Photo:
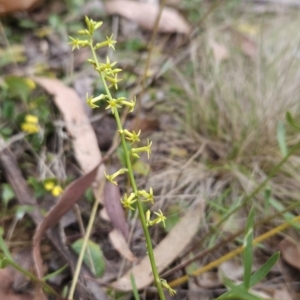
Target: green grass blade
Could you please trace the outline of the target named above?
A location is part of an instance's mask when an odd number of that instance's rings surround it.
[[[134,299],[136,300],[140,300],[139,294],[137,288],[134,275],[131,272],[130,274],[130,278],[133,291]]]
[[[244,253],[244,286],[247,291],[250,287],[250,283],[252,270],[253,258],[253,236],[254,216],[254,212],[253,208],[251,208],[247,222],[246,230],[246,234],[244,240],[244,248],[245,246]]]
[[[252,287],[265,278],[273,266],[274,266],[278,259],[280,255],[280,252],[277,252],[273,255],[272,255],[262,267],[251,276],[250,285],[250,287]]]
[[[13,258],[8,249],[6,245],[4,240],[3,239],[1,235],[0,236],[0,248],[8,259],[12,261],[13,261]]]
[[[277,138],[279,146],[281,152],[283,157],[287,156],[288,152],[288,151],[286,143],[286,137],[284,125],[283,123],[279,121],[277,125]]]

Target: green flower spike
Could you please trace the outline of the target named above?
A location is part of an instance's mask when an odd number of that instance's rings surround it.
[[[125,139],[126,139],[132,143],[130,144],[136,143],[134,142],[139,142],[140,140],[139,135],[140,137],[141,130],[139,130],[137,134],[134,130],[131,132],[126,129],[125,130],[121,130],[119,131],[120,133],[125,135]]]
[[[171,296],[174,296],[176,293],[176,291],[170,287],[165,279],[160,278],[160,280],[162,287],[166,288]]]
[[[151,152],[151,148],[152,142],[149,142],[149,139],[147,139],[147,146],[136,148],[132,148],[130,151],[131,155],[137,158],[141,158],[140,157],[138,154],[138,153],[143,152],[147,152],[148,156],[148,160],[149,159]]]
[[[104,22],[97,22],[91,19],[89,19],[86,15],[85,17],[85,21],[87,25],[88,29],[89,35],[92,36],[95,30],[99,28],[103,23]]]
[[[128,198],[126,192],[123,199],[123,201],[121,198],[121,202],[123,206],[123,207],[131,210],[135,210],[134,209],[131,205],[135,202],[136,202],[136,195],[133,193],[132,192]]]
[[[129,171],[127,170],[129,169],[123,168],[113,174],[112,175],[108,175],[104,172],[106,178],[112,183],[116,185],[117,185],[117,182],[113,180],[116,178],[116,177]]]
[[[96,102],[106,98],[106,96],[102,94],[101,95],[94,98],[94,96],[88,97],[88,92],[86,95],[86,101],[88,105],[92,108],[95,108],[100,107],[94,103]]]
[[[153,190],[151,187],[149,190],[149,193],[144,190],[138,191],[138,195],[143,197],[144,199],[141,201],[146,202],[151,202],[149,203],[154,204],[154,201]]]
[[[67,43],[71,45],[72,45],[72,51],[76,50],[74,49],[79,49],[83,47],[85,47],[90,45],[89,41],[85,40],[75,39],[71,37],[70,36],[71,42]]]

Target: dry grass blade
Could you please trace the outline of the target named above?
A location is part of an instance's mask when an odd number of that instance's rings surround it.
[[[191,242],[197,231],[203,215],[204,209],[204,201],[201,200],[196,203],[191,208],[186,214],[176,225],[168,235],[154,250],[154,254],[158,270],[160,272],[173,262],[178,256],[187,246]],[[130,270],[122,277],[111,285],[113,288],[124,291],[131,291],[132,287],[130,279],[130,274],[133,274],[136,281],[137,289],[142,289],[153,282],[153,276],[151,272],[151,268],[148,256],[146,256],[141,262]]]

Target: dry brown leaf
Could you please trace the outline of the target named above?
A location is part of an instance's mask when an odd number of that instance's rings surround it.
[[[80,178],[72,182],[67,188],[64,192],[62,196],[58,201],[48,213],[44,219],[39,225],[36,230],[33,240],[33,255],[34,263],[36,271],[38,278],[43,278],[43,265],[41,256],[40,251],[40,243],[46,231],[51,227],[58,223],[60,219],[65,213],[71,209],[74,204],[78,201],[88,187],[90,186],[94,179],[98,170],[98,165],[93,170]]]
[[[55,103],[63,115],[67,129],[72,138],[74,152],[82,170],[86,173],[90,172],[96,166],[101,162],[102,158],[98,145],[96,135],[91,125],[82,101],[74,90],[64,85],[61,81],[54,79],[38,77],[39,78],[32,78],[45,89],[50,94],[54,95],[54,99]],[[100,184],[104,177],[104,166],[103,164],[98,168],[98,172],[93,185],[93,189],[96,201],[103,203],[103,198],[101,184]],[[134,257],[124,240],[119,234],[115,234],[112,230],[109,235],[112,244],[117,245],[121,243],[123,247],[117,250],[125,257]],[[117,225],[114,224],[115,228],[119,228],[121,220],[119,220]],[[122,210],[120,201],[117,204]],[[127,226],[125,220],[123,226]],[[131,255],[127,256],[129,252]]]
[[[14,292],[12,288],[14,280],[15,280],[15,275],[11,272],[10,268],[6,267],[8,268],[0,269],[0,299],[7,300],[32,300],[32,297],[29,295],[21,294]]]
[[[220,63],[225,60],[229,58],[229,53],[227,48],[222,44],[217,42],[212,38],[209,41],[209,45],[211,48],[214,55],[214,57],[217,63]]]
[[[105,1],[105,10],[109,15],[113,14],[117,14],[123,17],[135,22],[140,26],[148,30],[152,30],[154,26],[159,10],[159,6],[154,4],[148,3],[125,0],[115,0],[111,1]],[[176,33],[189,34],[190,30],[191,30],[190,26],[180,13],[176,10],[172,8],[165,7],[162,13],[158,27],[158,31],[165,33]]]
[[[38,5],[43,1],[41,0],[0,0],[0,14],[4,14],[11,13],[16,11],[25,10],[29,9]]]
[[[120,199],[121,197],[119,187],[110,182],[107,182],[105,186],[104,193],[104,201],[107,213],[110,219],[114,225],[114,227],[120,231],[126,239],[128,239],[129,233],[129,227],[126,221],[123,208],[119,205],[120,203]]]
[[[191,241],[196,233],[204,212],[204,201],[201,200],[194,204],[181,220],[176,225],[163,241],[154,249],[154,254],[158,270],[158,273],[162,271],[174,261],[178,256],[187,246]],[[132,290],[132,286],[130,278],[130,274],[132,273],[136,281],[137,289],[141,289],[152,283],[153,279],[149,257],[145,256],[138,265],[135,266],[119,279],[111,284],[113,288],[124,291],[128,291]]]
[[[297,269],[300,269],[300,249],[298,244],[291,239],[289,238],[284,238],[279,244],[279,249],[281,252],[281,256],[284,260],[287,263],[293,267]]]
[[[273,294],[273,297],[271,298],[278,300],[293,300],[293,298],[289,292],[286,288],[282,288],[284,289],[276,289]]]

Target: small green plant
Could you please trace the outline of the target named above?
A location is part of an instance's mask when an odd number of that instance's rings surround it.
[[[221,296],[217,298],[218,300],[233,299],[258,300],[262,299],[249,291],[250,287],[251,288],[265,278],[278,259],[280,254],[281,253],[277,252],[269,258],[267,262],[262,266],[261,266],[259,270],[252,274],[253,256],[253,237],[254,215],[254,211],[255,210],[251,209],[248,219],[245,233],[244,244],[244,255],[243,259],[244,267],[244,272],[243,281],[240,285],[235,285],[232,281],[227,278],[223,278],[226,286],[229,288],[229,291],[225,293]]]
[[[78,34],[85,37],[83,39],[70,37],[71,39],[72,50],[84,47],[90,47],[92,54],[92,58],[88,60],[99,74],[105,93],[95,97],[87,95],[86,100],[88,104],[91,108],[99,108],[98,101],[106,101],[106,109],[109,109],[115,118],[125,158],[125,167],[110,175],[105,173],[107,180],[116,185],[118,176],[128,174],[130,181],[132,190],[129,195],[125,194],[121,201],[124,208],[129,210],[133,210],[137,207],[143,229],[147,247],[147,251],[150,261],[154,278],[154,282],[157,288],[160,299],[165,299],[163,288],[167,289],[172,296],[176,293],[168,284],[165,280],[159,277],[148,227],[162,222],[165,227],[165,222],[166,218],[161,211],[153,213],[157,216],[151,219],[151,214],[150,210],[144,213],[142,202],[147,202],[154,203],[153,189],[151,188],[147,191],[138,189],[136,183],[133,171],[133,159],[139,159],[141,153],[146,152],[149,159],[151,151],[152,142],[148,140],[145,146],[134,147],[136,143],[140,143],[140,137],[141,131],[135,132],[123,128],[119,114],[119,108],[127,107],[131,113],[135,108],[136,98],[129,101],[125,97],[113,98],[111,91],[112,88],[117,89],[120,81],[118,74],[123,70],[115,68],[116,62],[111,62],[108,56],[105,62],[100,62],[96,54],[96,50],[103,47],[109,47],[115,50],[114,46],[116,42],[113,38],[113,36],[107,37],[105,41],[99,42],[94,42],[93,36],[95,31],[100,28],[103,22],[97,22],[87,17],[84,18],[88,29],[79,30]],[[73,292],[69,292],[69,299],[73,299]],[[132,145],[129,149],[127,145],[128,141]],[[73,279],[73,287],[76,280],[77,279]],[[85,251],[84,246],[80,251]]]

